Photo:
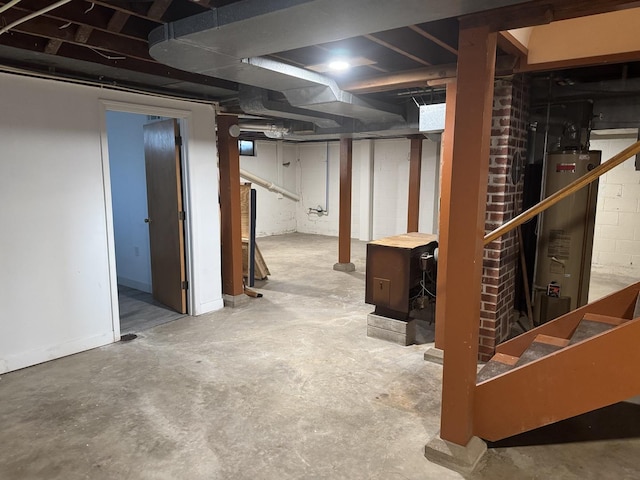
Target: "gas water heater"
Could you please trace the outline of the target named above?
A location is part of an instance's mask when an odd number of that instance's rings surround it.
[[[535,304],[535,317],[538,324],[543,323],[587,303],[590,275],[598,183],[594,181],[548,209],[541,216],[538,234],[537,258],[535,276],[536,295]],[[547,158],[544,189],[546,198],[573,182],[601,163],[601,151],[577,152],[568,152],[549,154]]]

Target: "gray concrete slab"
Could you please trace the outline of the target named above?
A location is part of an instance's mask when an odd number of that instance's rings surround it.
[[[372,307],[364,304],[365,243],[352,242],[354,273],[334,272],[338,239],[297,234],[261,239],[259,244],[272,273],[268,281],[255,285],[264,297],[205,316],[183,318],[140,333],[138,340],[115,344],[0,376],[0,479],[66,480],[87,479],[231,479],[377,479],[384,480],[463,479],[461,475],[434,464],[424,457],[424,446],[440,429],[441,366],[422,359],[430,344],[405,347],[366,337],[366,318]],[[476,471],[463,477],[470,480],[639,478],[640,474],[640,432],[632,431],[623,438],[613,436],[547,446],[541,442],[491,448]],[[627,425],[636,421],[627,410]]]

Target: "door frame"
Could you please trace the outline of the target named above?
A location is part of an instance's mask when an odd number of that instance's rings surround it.
[[[106,111],[112,111],[136,114],[157,116],[177,119],[183,141],[181,148],[181,159],[183,208],[186,213],[184,229],[185,243],[185,255],[186,277],[189,285],[193,285],[192,246],[191,216],[192,212],[190,204],[189,147],[190,132],[189,128],[192,117],[191,111],[142,104],[100,99],[99,104],[101,140],[100,138],[105,202],[105,212],[107,232],[109,275],[112,323],[114,342],[119,341],[121,335],[117,283],[117,275],[115,249],[115,239],[112,204],[112,196],[109,161],[106,115]],[[187,291],[187,315],[192,315],[194,300],[194,290],[190,287]]]

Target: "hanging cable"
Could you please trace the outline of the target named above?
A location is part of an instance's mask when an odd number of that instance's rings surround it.
[[[23,17],[7,25],[0,30],[0,35],[6,33],[15,27],[30,20],[46,13],[70,2],[72,0],[61,0],[57,2],[37,11]]]

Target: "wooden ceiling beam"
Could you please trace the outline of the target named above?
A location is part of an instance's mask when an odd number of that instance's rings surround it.
[[[429,86],[429,82],[455,78],[457,65],[453,64],[449,64],[417,69],[350,82],[340,83],[340,88],[349,92],[362,94],[383,92],[403,88],[408,88],[425,86]]]
[[[44,53],[54,55],[56,55],[58,52],[63,43],[61,40],[49,40],[46,45],[44,51]]]
[[[120,33],[124,27],[131,15],[120,11],[115,11],[109,21],[107,25],[107,30],[116,33]]]
[[[423,37],[427,39],[448,51],[453,54],[457,56],[458,54],[458,50],[435,36],[416,25],[411,25],[407,27],[409,28]]]
[[[517,38],[507,31],[499,32],[497,41],[499,48],[503,50],[504,52],[514,56],[519,57],[526,59],[528,55],[528,48],[520,42]]]
[[[61,11],[62,7],[37,17],[58,21],[62,23],[72,23],[81,26],[87,27],[109,33],[116,33],[121,37],[137,41],[147,41],[147,36],[146,32],[138,36],[123,34],[118,30],[111,30],[109,27],[109,22],[101,18],[93,17],[89,15],[84,15],[75,10],[71,10]],[[23,1],[19,4],[10,10],[26,14],[33,13],[35,4]],[[124,16],[128,19],[130,15],[120,12],[114,12],[111,18],[117,15]]]
[[[115,60],[106,58],[97,54],[91,50],[79,45],[61,42],[62,56],[70,59],[113,67],[120,69],[162,77],[178,82],[186,82],[230,90],[237,90],[237,84],[216,78],[184,71],[156,63],[130,58],[123,60]],[[53,39],[49,42],[45,39],[18,32],[11,35],[0,35],[0,44],[35,52],[43,52],[49,43],[58,41]],[[64,68],[70,72],[71,68]]]
[[[116,11],[120,12],[143,19],[153,21],[159,25],[163,23],[163,22],[157,19],[149,17],[147,12],[136,11],[130,7],[128,3],[124,2],[119,2],[103,0],[90,0],[92,1],[87,3],[92,3],[106,7]]]
[[[76,32],[74,36],[74,40],[76,43],[85,44],[88,42],[90,36],[93,31],[93,28],[85,25],[80,25],[76,30]]]
[[[496,32],[544,24],[557,21],[638,7],[640,3],[638,0],[536,0],[525,4],[500,8],[466,16],[460,18],[460,26],[467,28],[488,25],[491,30]]]
[[[11,32],[19,32],[51,40],[56,40],[89,47],[95,50],[111,52],[121,56],[135,58],[150,62],[155,61],[149,56],[147,41],[127,39],[113,33],[108,33],[91,29],[91,27],[83,26],[77,27],[73,25],[62,29],[59,21],[49,19],[45,17],[37,17],[14,28]],[[21,13],[11,10],[2,13],[6,22],[10,23],[22,17]]]
[[[361,94],[376,93],[406,88],[438,86],[445,84],[456,78],[457,74],[457,64],[446,64],[422,68],[364,79],[348,82],[339,83],[340,88],[349,92]],[[506,55],[497,57],[495,70],[497,75],[503,76],[515,73],[515,68],[518,63],[518,59],[512,56]]]
[[[588,57],[533,64],[529,64],[523,63],[514,70],[517,73],[560,70],[574,68],[579,68],[606,64],[623,63],[636,62],[640,61],[640,51],[633,51],[631,52],[625,52],[617,54],[610,54],[599,56]]]
[[[400,48],[372,35],[364,35],[364,37],[371,41],[376,43],[410,59],[420,64],[427,66],[431,66],[431,64],[425,60],[410,53]]]
[[[163,16],[172,2],[174,0],[154,0],[147,13],[147,16],[151,19],[155,20],[160,21]]]

